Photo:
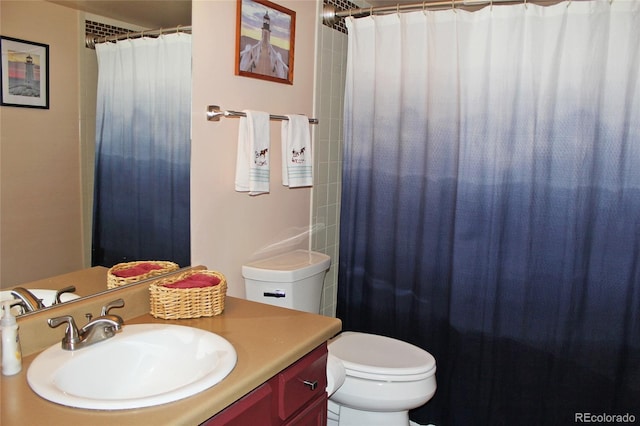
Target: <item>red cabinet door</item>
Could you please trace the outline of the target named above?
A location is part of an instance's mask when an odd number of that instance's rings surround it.
[[[284,426],[326,426],[327,422],[327,398],[325,394],[314,401],[299,414],[285,424]]]
[[[294,414],[306,404],[317,397],[324,394],[326,397],[326,388],[327,384],[326,371],[327,350],[326,345],[322,345],[277,375],[278,383],[277,399],[278,401],[278,415],[281,420],[285,420]]]
[[[273,426],[272,417],[272,389],[268,381],[267,382],[246,395],[223,411],[206,421],[200,426]]]

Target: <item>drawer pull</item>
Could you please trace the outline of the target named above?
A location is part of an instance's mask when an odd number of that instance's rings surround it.
[[[303,383],[304,385],[309,387],[312,391],[316,389],[318,385],[318,382],[316,381],[312,381],[304,380]]]

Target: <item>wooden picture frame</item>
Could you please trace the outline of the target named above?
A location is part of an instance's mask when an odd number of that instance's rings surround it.
[[[266,0],[237,0],[236,68],[234,73],[238,75],[272,81],[287,84],[293,84],[295,25],[296,12]]]
[[[49,109],[49,45],[9,37],[0,36],[1,63],[0,61],[1,77],[0,83],[1,93],[0,105],[4,106]]]

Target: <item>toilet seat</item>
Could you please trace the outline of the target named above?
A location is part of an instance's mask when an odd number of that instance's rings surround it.
[[[352,332],[344,332],[329,343],[328,347],[329,353],[339,359],[343,363],[347,376],[373,380],[393,381],[398,382],[421,380],[435,374],[436,365],[435,358],[428,352],[409,343],[388,337],[372,334]]]
[[[329,397],[338,389],[344,384],[346,373],[345,369],[341,361],[332,355],[328,353],[327,360],[327,384],[326,391]]]

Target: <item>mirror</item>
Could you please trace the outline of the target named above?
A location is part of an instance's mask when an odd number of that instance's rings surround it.
[[[101,293],[117,291],[121,288],[146,282],[157,278],[162,275],[157,275],[147,279],[118,287],[109,289],[107,282],[107,273],[109,268],[97,266],[35,281],[8,289],[3,289],[1,293],[1,300],[10,299],[18,301],[23,297],[11,295],[12,290],[21,288],[25,289],[37,298],[47,297],[47,299],[42,300],[45,306],[37,311],[55,308],[61,304],[50,304],[55,294],[61,290],[65,289],[76,288],[72,292],[60,295],[60,301],[65,304],[86,297]],[[16,304],[12,309],[14,315],[19,316],[27,315],[32,312],[24,312],[24,308]],[[176,271],[166,272],[168,273],[175,273]]]
[[[63,304],[68,304],[89,296],[117,291],[124,288],[136,285],[144,285],[149,282],[170,274],[178,274],[190,269],[190,266],[176,270],[168,271],[164,274],[157,274],[142,280],[112,288],[108,288],[108,281],[107,277],[109,268],[97,266],[31,282],[19,287],[25,288],[30,291],[36,289],[45,291],[49,290],[54,294],[62,289],[74,287],[73,295],[64,294],[59,297]],[[22,316],[30,314],[31,312],[22,313],[22,309],[18,306],[14,306],[12,310],[16,316]],[[11,289],[2,289],[2,301],[6,298],[16,298],[10,295]],[[38,310],[38,311],[54,309],[60,306],[60,304],[48,305],[45,300],[45,307]],[[36,297],[40,296],[44,292],[33,292]]]
[[[84,140],[92,137],[93,124],[89,123],[90,114],[85,112],[83,102],[90,106],[95,95],[88,94],[93,88],[95,76],[87,79],[85,58],[96,53],[83,48],[79,50],[69,42],[71,37],[69,28],[84,30],[83,25],[74,25],[82,19],[73,8],[90,13],[88,20],[100,17],[140,27],[151,29],[191,24],[191,0],[154,1],[142,0],[111,2],[53,0],[47,3],[33,2],[3,2],[1,15],[4,30],[23,38],[50,44],[56,47],[57,57],[51,59],[51,65],[57,68],[50,74],[51,106],[48,110],[36,111],[25,108],[3,107],[3,143],[2,208],[3,223],[2,236],[2,292],[17,288],[58,290],[73,284],[76,288],[75,293],[81,298],[108,291],[106,285],[93,288],[83,280],[75,281],[64,274],[42,279],[34,279],[34,270],[55,271],[75,269],[79,271],[88,266],[88,254],[74,248],[62,257],[58,253],[65,250],[69,240],[82,240],[85,247],[91,247],[91,208],[93,153],[81,153],[81,173],[58,162],[62,158],[78,156],[77,142],[71,149],[64,151],[44,138],[55,139],[59,132],[67,131],[69,116],[72,122],[81,122],[83,127],[81,145],[85,145]],[[82,214],[65,223],[66,228],[53,233],[49,229],[57,227],[47,217],[65,214],[57,205],[49,206],[42,199],[60,197],[58,189],[66,182],[78,181],[77,174],[82,176],[80,185],[72,190],[73,197],[68,204],[75,213],[82,208]],[[75,97],[82,96],[80,106],[62,95],[69,76],[78,76],[80,88]],[[10,162],[17,157],[5,156],[5,141],[8,153],[18,152],[19,157],[26,158],[37,152],[36,159],[5,168],[5,161]],[[48,19],[52,10],[57,18],[50,18],[59,23],[59,27],[37,28],[40,17]],[[65,55],[80,55],[69,63],[69,73],[64,69]],[[46,177],[40,180],[34,178],[34,162]],[[57,136],[60,140],[73,138],[78,129],[72,129],[69,133]],[[47,163],[55,164],[53,179],[46,180],[52,166]],[[87,195],[88,202],[78,200],[78,192]],[[84,45],[84,34],[78,34],[78,45]],[[26,128],[39,128],[39,131],[20,132]],[[65,76],[64,85],[56,76]],[[58,14],[64,17],[62,21],[57,20]],[[10,138],[16,139],[16,143],[9,143]],[[106,267],[101,271],[106,275]]]

